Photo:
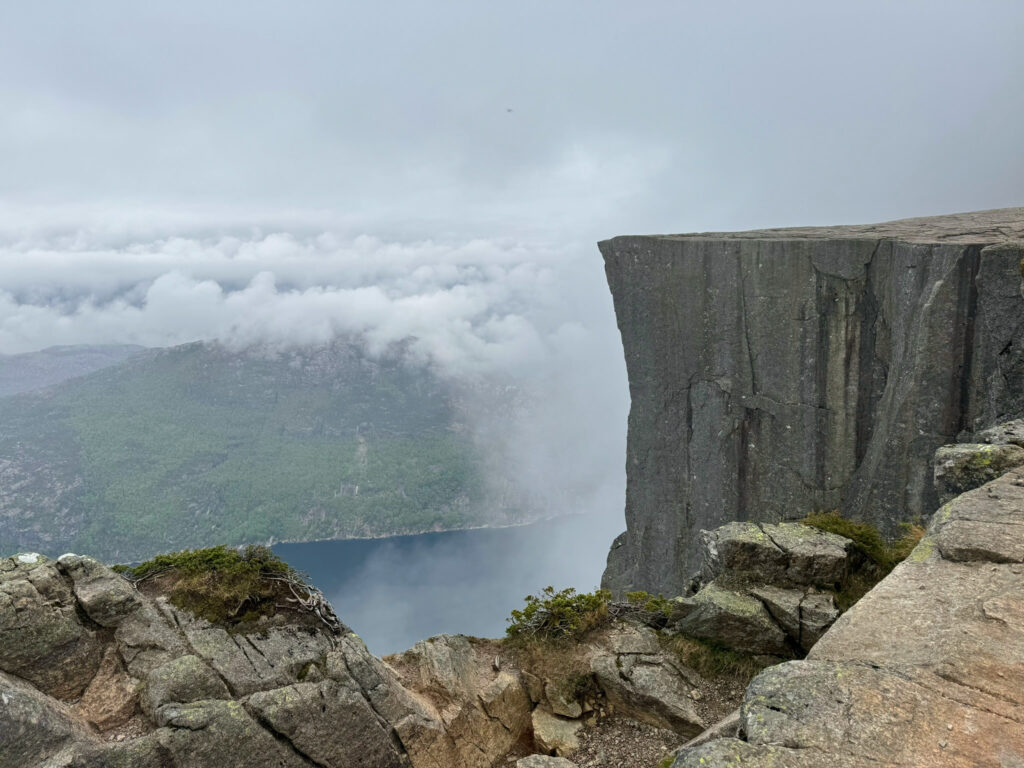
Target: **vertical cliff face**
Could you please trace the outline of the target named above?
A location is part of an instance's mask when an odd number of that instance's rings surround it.
[[[936,448],[960,435],[1024,412],[1024,208],[860,226],[677,236],[621,237],[600,243],[624,346],[632,398],[627,453],[627,531],[614,542],[603,581],[610,589],[678,593],[697,565],[698,532],[734,520],[776,521],[834,507],[893,532],[900,522],[930,515],[937,506],[929,462]]]

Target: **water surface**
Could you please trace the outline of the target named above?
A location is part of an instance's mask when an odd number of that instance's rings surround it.
[[[515,528],[470,530],[365,540],[354,540],[275,545],[274,550],[294,567],[308,574],[333,604],[340,618],[366,641],[372,652],[381,655],[406,649],[418,641],[440,633],[459,633],[489,637],[503,636],[510,609],[523,606],[523,597],[548,585],[591,590],[598,586],[609,544],[622,527],[621,521],[578,515]]]

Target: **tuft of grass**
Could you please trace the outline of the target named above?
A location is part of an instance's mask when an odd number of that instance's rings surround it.
[[[700,640],[679,634],[664,634],[659,636],[663,646],[675,654],[683,664],[708,679],[734,681],[744,688],[756,674],[769,665],[760,657],[732,650],[712,642]]]
[[[805,525],[824,531],[834,533],[852,540],[856,548],[871,561],[888,572],[906,557],[924,534],[924,527],[918,524],[903,524],[904,536],[894,540],[888,540],[871,524],[850,520],[841,516],[838,511],[814,513],[800,521]]]
[[[214,623],[233,627],[257,621],[264,616],[270,617],[291,606],[296,596],[292,589],[305,583],[305,578],[265,546],[248,546],[240,550],[222,546],[159,555],[134,567],[120,566],[119,571],[136,584],[151,582],[155,589],[166,594],[173,605]],[[297,596],[308,597],[301,588]]]
[[[578,593],[573,587],[556,592],[552,585],[544,588],[539,596],[528,595],[525,599],[525,608],[512,610],[506,633],[510,639],[576,639],[610,622],[609,606],[612,596],[608,590],[600,590],[590,593]]]
[[[891,572],[896,565],[906,559],[926,532],[921,524],[903,524],[904,533],[901,537],[891,540],[885,538],[878,529],[867,523],[850,520],[841,516],[838,511],[814,513],[800,521],[805,525],[848,538],[852,541],[855,548],[865,559],[848,574],[836,596],[837,606],[844,612],[855,603]]]

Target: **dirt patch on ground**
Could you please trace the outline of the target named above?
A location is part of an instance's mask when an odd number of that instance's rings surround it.
[[[569,758],[581,768],[656,768],[660,762],[685,741],[682,737],[672,731],[658,728],[624,718],[610,717],[598,721],[594,727],[585,729],[581,735],[581,747]]]

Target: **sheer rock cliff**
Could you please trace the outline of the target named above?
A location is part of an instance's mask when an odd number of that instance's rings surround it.
[[[613,544],[602,584],[618,593],[638,589],[675,595],[684,591],[699,562],[699,531],[737,520],[772,522],[801,517],[815,510],[840,508],[846,516],[870,522],[893,534],[901,521],[928,517],[938,505],[930,461],[937,447],[1024,411],[1024,209],[1007,209],[862,226],[807,228],[667,236],[619,237],[600,243],[625,352],[632,400],[627,445],[627,529]]]

